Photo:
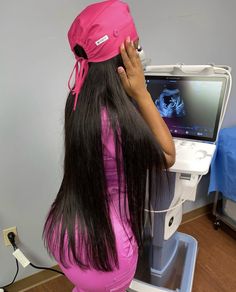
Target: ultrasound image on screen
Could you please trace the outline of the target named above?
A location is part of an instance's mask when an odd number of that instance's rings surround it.
[[[199,140],[205,140],[212,141],[216,138],[218,124],[225,86],[225,79],[222,77],[182,77],[146,76],[147,87],[158,110],[168,126],[174,137],[182,137],[193,138]]]
[[[178,88],[174,89],[172,89],[164,88],[161,93],[159,97],[155,100],[155,104],[157,107],[162,117],[170,118],[173,117],[181,117],[185,116],[185,109],[183,100],[181,96],[180,90]]]

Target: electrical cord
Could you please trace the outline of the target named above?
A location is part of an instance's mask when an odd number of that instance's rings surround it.
[[[8,287],[14,283],[19,271],[19,264],[17,259],[16,258],[16,263],[17,269],[16,273],[11,283],[8,284],[1,287],[0,288],[1,289],[3,289],[3,291],[7,292],[7,290],[5,290],[6,287]],[[10,242],[13,247],[14,251],[18,248],[17,247],[15,243],[15,234],[12,232],[8,233],[7,235]]]
[[[59,274],[64,275],[64,273],[60,271],[50,268],[46,267],[37,266],[32,263],[29,264],[36,269],[41,269],[48,270],[59,273]]]
[[[4,288],[6,288],[13,284],[14,283],[19,271],[19,264],[17,259],[15,259],[16,261],[17,270],[15,275],[11,283],[8,284],[2,287],[0,287],[0,289],[4,289],[2,290],[6,292],[8,291]]]
[[[15,236],[14,232],[11,232],[7,234],[7,236],[14,250],[14,251],[19,250],[15,242]],[[17,269],[16,273],[11,283],[8,284],[1,287],[0,288],[1,289],[3,289],[3,291],[7,292],[7,290],[5,290],[6,287],[8,287],[14,283],[18,274],[19,270],[19,264],[17,259],[16,258],[16,263]],[[32,264],[34,263],[29,263],[31,266],[37,269],[49,270],[60,274],[63,275],[64,275],[64,273],[55,269],[50,268],[46,267],[43,267]]]

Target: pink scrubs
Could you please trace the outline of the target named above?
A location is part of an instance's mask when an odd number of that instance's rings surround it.
[[[134,276],[136,268],[138,256],[138,247],[129,224],[126,221],[124,215],[120,219],[119,212],[118,178],[116,168],[115,151],[113,131],[110,128],[106,111],[102,110],[102,140],[106,175],[107,179],[108,193],[111,199],[110,208],[110,214],[114,232],[115,233],[117,250],[119,263],[119,269],[115,269],[111,272],[103,272],[92,269],[84,271],[75,265],[71,266],[68,261],[70,267],[66,269],[58,260],[58,258],[54,250],[55,257],[59,265],[66,276],[75,286],[72,292],[124,292],[129,286]],[[123,206],[122,193],[121,191],[121,207]],[[121,181],[123,181],[123,177],[122,175]],[[121,219],[123,222],[123,226],[121,221]]]

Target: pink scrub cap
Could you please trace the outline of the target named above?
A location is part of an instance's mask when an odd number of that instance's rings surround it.
[[[132,41],[138,40],[138,37],[134,22],[128,5],[122,1],[118,0],[110,0],[106,1],[95,3],[85,8],[74,20],[68,32],[68,37],[71,49],[75,55],[76,62],[68,83],[69,88],[75,96],[75,98],[73,110],[75,110],[79,93],[89,70],[88,62],[100,62],[108,60],[114,57],[120,53],[120,46],[129,35]],[[76,55],[74,49],[76,45],[82,46],[87,55],[88,59],[85,59]],[[75,71],[75,83],[72,89],[70,85],[72,76]]]

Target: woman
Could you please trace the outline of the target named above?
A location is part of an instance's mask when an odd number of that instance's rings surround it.
[[[65,274],[75,286],[72,292],[101,292],[105,291],[122,292],[128,288],[133,278],[137,264],[138,250],[143,244],[144,212],[145,201],[150,203],[152,192],[152,180],[160,181],[161,172],[172,165],[175,159],[175,151],[171,135],[156,108],[146,88],[142,65],[136,49],[138,44],[138,36],[127,4],[118,0],[110,0],[90,5],[74,20],[68,34],[70,45],[77,59],[75,67],[75,84],[68,97],[65,109],[65,145],[64,176],[60,189],[47,217],[43,234],[48,251],[56,260]]]

